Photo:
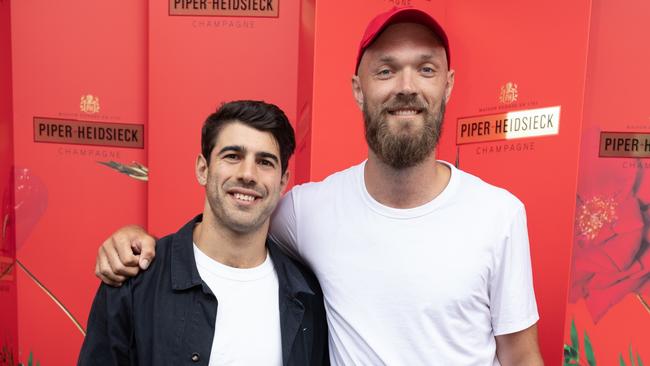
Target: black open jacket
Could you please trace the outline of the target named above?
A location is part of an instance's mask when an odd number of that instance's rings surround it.
[[[218,304],[217,298],[200,277],[194,259],[192,234],[194,226],[203,218],[199,214],[176,233],[160,239],[156,247],[156,259],[147,270],[116,288],[101,284],[93,303],[88,322],[88,331],[79,356],[78,365],[208,365],[211,351]],[[327,325],[321,289],[313,273],[283,253],[270,239],[266,241],[279,281],[279,306],[281,326],[283,366],[308,366],[329,365]],[[256,346],[251,344],[251,352]]]

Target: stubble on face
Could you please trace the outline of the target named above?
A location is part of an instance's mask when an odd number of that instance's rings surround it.
[[[263,187],[255,182],[231,181],[225,182],[222,187],[218,187],[217,182],[212,181],[210,186],[206,187],[206,195],[212,212],[215,218],[224,226],[235,232],[243,234],[252,232],[260,229],[268,219],[272,213],[279,200],[279,195],[270,194]],[[238,188],[242,188],[248,190],[255,191],[259,196],[259,200],[267,202],[259,207],[244,207],[235,205],[231,202],[227,192]]]
[[[400,170],[412,167],[424,161],[436,148],[440,137],[446,104],[446,100],[442,99],[438,112],[432,111],[428,104],[415,95],[397,94],[387,102],[372,110],[368,108],[369,103],[364,99],[363,108],[363,114],[365,125],[365,136],[369,147],[378,157],[382,162],[395,169]],[[400,125],[391,127],[388,122],[389,110],[408,109],[421,110],[423,122],[420,126],[414,120],[399,121]]]

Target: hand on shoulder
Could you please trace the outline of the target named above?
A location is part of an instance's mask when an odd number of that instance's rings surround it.
[[[95,273],[98,278],[108,285],[118,287],[129,277],[137,275],[140,269],[146,270],[155,256],[155,238],[148,234],[143,227],[135,225],[130,225],[121,228],[115,232],[100,246],[96,260]]]

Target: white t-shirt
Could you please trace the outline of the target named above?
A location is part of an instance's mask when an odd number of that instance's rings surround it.
[[[330,176],[323,181],[294,187],[282,200],[272,222],[272,236],[283,244],[289,251],[309,264],[319,280],[323,290],[329,328],[331,361],[333,365],[498,365],[494,336],[523,330],[539,320],[533,289],[524,205],[512,195],[446,163],[451,169],[450,182],[440,195],[424,205],[409,209],[395,209],[382,205],[371,197],[364,186],[364,163]]]
[[[229,267],[210,258],[194,244],[194,253],[198,271],[201,277],[215,295],[218,301],[215,330],[209,364],[210,366],[235,365],[261,365],[282,366],[282,357],[278,289],[278,279],[271,259],[268,253],[266,260],[258,267],[243,269]]]

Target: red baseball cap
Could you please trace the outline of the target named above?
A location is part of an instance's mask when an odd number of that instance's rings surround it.
[[[448,67],[450,67],[450,54],[448,38],[444,30],[436,20],[424,11],[410,6],[408,7],[394,7],[388,11],[380,14],[370,21],[361,40],[356,61],[355,74],[357,74],[360,62],[364,52],[382,32],[385,28],[392,24],[399,23],[415,23],[424,25],[433,31],[440,40],[446,52]]]

